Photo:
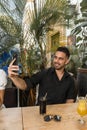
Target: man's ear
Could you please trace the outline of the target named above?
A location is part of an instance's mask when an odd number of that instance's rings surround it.
[[[65,64],[67,65],[69,63],[70,59],[67,59],[66,63]]]

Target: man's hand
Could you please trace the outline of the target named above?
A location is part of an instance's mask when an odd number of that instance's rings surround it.
[[[8,76],[13,82],[17,88],[24,90],[27,88],[26,82],[21,78],[18,76],[19,74],[18,75],[19,67],[18,65],[13,65],[13,63],[14,63],[16,59],[12,60],[12,61],[9,66],[8,69]]]
[[[16,59],[12,60],[12,61],[9,66],[8,69],[8,74],[9,78],[16,76],[18,76],[19,66],[17,65],[13,65],[13,63],[14,63]]]

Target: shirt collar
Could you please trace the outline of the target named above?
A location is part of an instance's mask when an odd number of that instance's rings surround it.
[[[67,77],[68,75],[69,77],[69,73],[65,70],[67,69],[64,69],[64,73],[63,78]],[[55,73],[55,68],[53,66],[51,69],[52,74],[53,73]]]

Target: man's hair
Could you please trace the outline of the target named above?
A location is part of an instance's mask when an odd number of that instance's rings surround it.
[[[70,53],[67,47],[58,47],[56,51],[60,51],[65,53],[68,58],[70,57]]]

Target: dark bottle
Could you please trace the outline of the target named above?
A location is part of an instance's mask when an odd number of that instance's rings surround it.
[[[39,102],[40,104],[40,114],[45,114],[46,112],[46,98],[42,98],[44,97],[40,98]]]

